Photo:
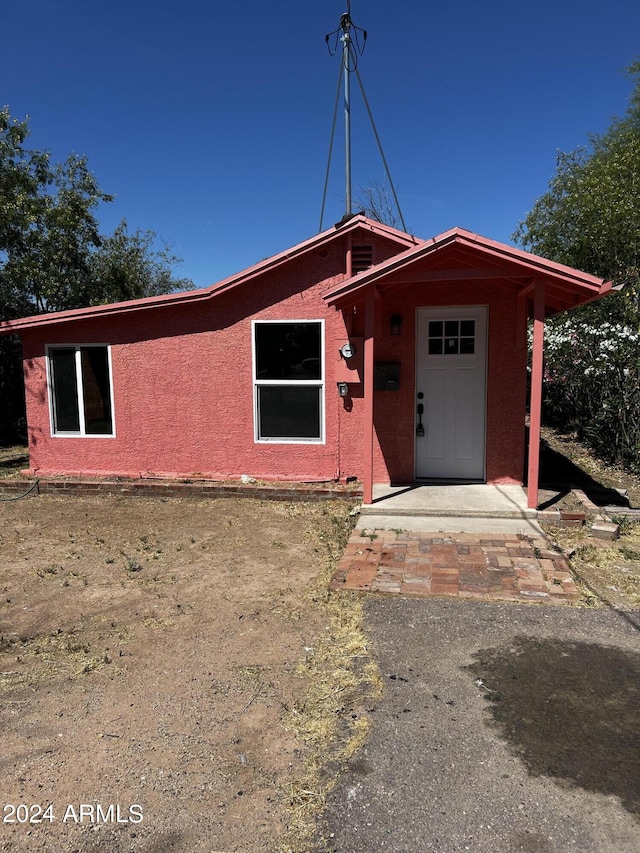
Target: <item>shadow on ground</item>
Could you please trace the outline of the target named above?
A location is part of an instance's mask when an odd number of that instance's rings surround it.
[[[597,506],[615,506],[626,507],[630,505],[628,499],[615,489],[605,486],[561,453],[551,448],[546,442],[542,442],[540,460],[540,483],[546,488],[559,491],[559,496],[552,503],[569,493],[572,488],[580,488]],[[545,509],[548,505],[543,505],[540,509]]]
[[[640,817],[640,655],[595,644],[517,637],[509,646],[480,650],[475,655],[476,661],[467,668],[475,678],[477,686],[486,693],[494,723],[512,749],[525,763],[531,775],[552,777],[592,792],[619,797],[626,810]]]
[[[10,471],[18,470],[28,465],[29,459],[28,452],[14,451],[12,450],[4,451],[0,448],[0,469],[4,469]]]

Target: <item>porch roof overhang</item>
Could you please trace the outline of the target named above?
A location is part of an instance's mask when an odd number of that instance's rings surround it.
[[[341,309],[363,300],[367,290],[373,286],[382,295],[391,290],[396,291],[415,284],[449,283],[453,286],[462,281],[489,281],[512,290],[533,303],[536,282],[545,285],[545,315],[550,316],[600,298],[612,290],[611,282],[459,228],[454,228],[425,242],[410,248],[382,263],[350,278],[329,289],[323,297],[328,304]]]

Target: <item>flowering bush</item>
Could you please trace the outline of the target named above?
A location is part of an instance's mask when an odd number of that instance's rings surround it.
[[[640,470],[640,334],[624,324],[604,321],[597,325],[587,324],[574,317],[549,321],[545,333],[544,402],[546,420],[555,426],[573,431],[603,458],[636,471]]]

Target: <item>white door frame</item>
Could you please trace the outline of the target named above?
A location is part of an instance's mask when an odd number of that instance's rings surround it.
[[[416,310],[416,345],[414,471],[416,480],[440,480],[454,482],[486,482],[486,444],[488,307],[479,305],[462,306],[421,307]],[[460,324],[457,328],[457,341],[455,335],[446,336],[445,320],[456,321],[475,320],[473,342],[464,336],[466,329]],[[442,349],[436,340],[429,341],[429,321],[442,322]],[[424,437],[417,435],[419,421],[418,404],[423,404],[422,422],[425,432]],[[435,407],[429,408],[429,397]],[[430,380],[432,391],[427,390]],[[425,396],[418,400],[419,392]]]

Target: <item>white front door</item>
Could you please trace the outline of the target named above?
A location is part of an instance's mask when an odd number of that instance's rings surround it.
[[[424,308],[418,310],[416,372],[416,478],[473,481],[485,481],[486,365],[487,308],[479,306],[447,308]]]

